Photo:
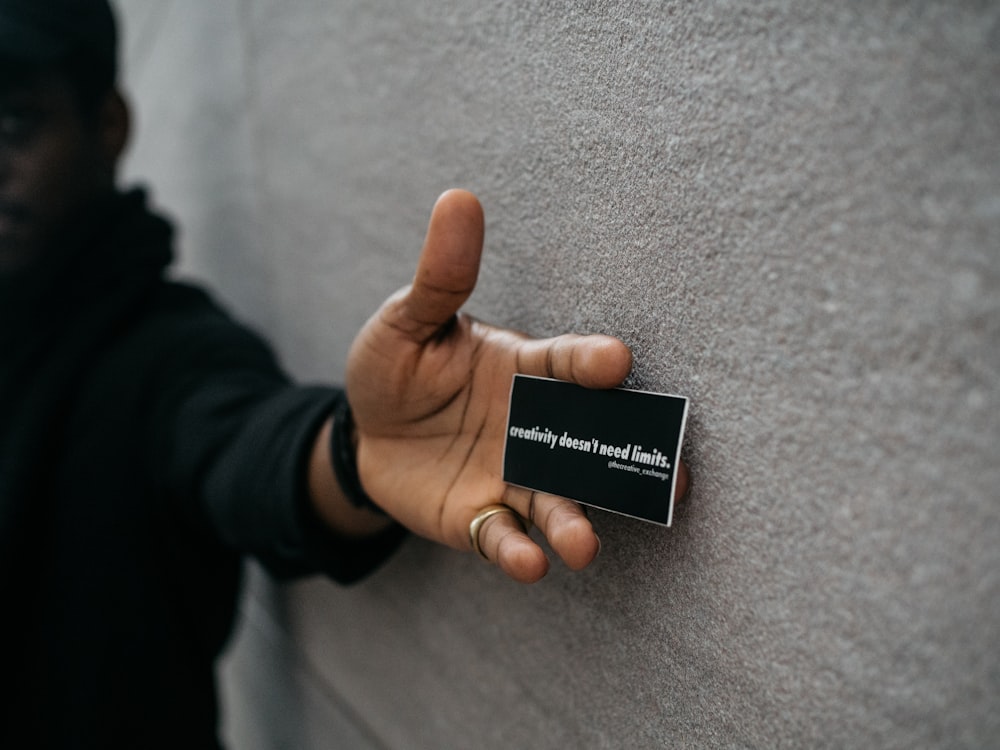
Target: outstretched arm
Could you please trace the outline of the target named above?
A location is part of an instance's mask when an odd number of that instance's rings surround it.
[[[470,550],[469,524],[485,506],[501,502],[538,527],[554,551],[572,569],[583,568],[595,558],[600,544],[580,506],[569,500],[504,484],[500,474],[510,384],[515,373],[552,377],[593,388],[619,386],[631,368],[631,353],[620,340],[603,335],[583,336],[569,334],[549,339],[532,339],[520,333],[487,325],[458,312],[475,287],[483,243],[484,226],[481,206],[472,194],[454,189],[441,196],[435,205],[413,283],[388,299],[355,337],[348,360],[346,387],[357,427],[357,460],[363,487],[379,506],[413,532],[457,549]],[[532,583],[546,574],[548,558],[512,514],[502,513],[491,516],[481,527],[479,538],[483,554],[515,580]],[[322,516],[336,528],[361,534],[378,529],[383,520],[362,511],[340,514],[345,502],[329,469],[328,454],[317,444],[311,474],[312,493]],[[684,494],[686,473],[681,466],[677,492]]]

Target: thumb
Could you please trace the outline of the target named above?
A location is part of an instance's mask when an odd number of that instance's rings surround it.
[[[461,190],[449,190],[440,196],[435,204],[413,282],[402,302],[398,313],[406,319],[401,327],[416,339],[424,340],[431,337],[456,313],[471,294],[476,284],[483,245],[484,229],[483,211],[477,198],[471,193]]]

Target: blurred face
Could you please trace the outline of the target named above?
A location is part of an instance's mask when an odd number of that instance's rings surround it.
[[[74,93],[65,80],[55,72],[34,71],[20,75],[0,77],[0,278],[9,277],[43,260],[58,239],[71,231],[74,223],[92,201],[111,186],[114,162],[109,156],[99,114],[85,117]]]

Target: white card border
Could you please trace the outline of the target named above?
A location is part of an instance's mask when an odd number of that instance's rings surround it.
[[[682,395],[638,389],[619,388],[609,389],[589,389],[594,391],[605,390],[614,390],[681,399],[684,403],[672,473],[667,522],[663,523],[639,516],[572,498],[565,498],[582,505],[667,528],[671,527],[676,495],[676,486],[682,446],[686,429],[690,399]],[[576,385],[569,381],[520,373],[514,373],[509,389],[507,415],[504,433],[504,447],[501,460],[501,477],[506,484],[537,492],[552,494],[542,489],[507,481],[503,478],[510,427],[511,408],[514,386],[518,378],[525,378]]]

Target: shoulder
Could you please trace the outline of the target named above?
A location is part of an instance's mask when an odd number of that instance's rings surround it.
[[[206,366],[212,363],[236,365],[242,363],[278,369],[271,349],[261,336],[244,324],[237,322],[211,294],[201,287],[179,282],[165,282],[153,293],[140,312],[122,343],[125,350],[130,350],[135,354],[173,363],[196,362]]]
[[[144,410],[182,402],[194,392],[219,383],[252,382],[257,389],[266,390],[286,385],[290,382],[268,343],[255,332],[234,320],[206,290],[189,284],[166,282],[152,290],[143,302],[121,326],[91,370],[86,387],[103,394],[102,399],[142,402]]]

